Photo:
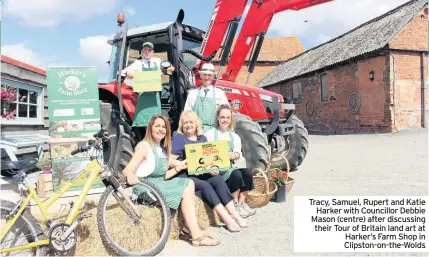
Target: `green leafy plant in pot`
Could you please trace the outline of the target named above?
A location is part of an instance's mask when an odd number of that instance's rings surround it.
[[[37,167],[42,170],[44,174],[48,174],[51,173],[52,164],[52,160],[50,155],[51,154],[47,153],[46,154],[45,153],[41,159],[40,158],[37,164]]]

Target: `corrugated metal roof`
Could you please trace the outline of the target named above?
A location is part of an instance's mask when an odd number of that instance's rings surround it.
[[[367,22],[344,34],[325,43],[315,47],[283,63],[278,66],[255,86],[259,87],[264,87],[298,76],[306,74],[343,61],[380,49],[386,46],[414,17],[427,4],[428,0],[412,0],[378,17]]]

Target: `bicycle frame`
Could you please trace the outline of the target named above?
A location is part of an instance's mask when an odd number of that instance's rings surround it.
[[[51,205],[56,202],[59,198],[88,173],[90,173],[89,177],[79,195],[74,201],[73,208],[71,209],[65,222],[69,226],[74,222],[86,198],[87,194],[94,183],[97,177],[103,169],[103,168],[97,160],[98,159],[94,159],[72,179],[65,185],[61,187],[60,191],[52,195],[43,204],[41,201],[35,190],[31,184],[24,183],[29,193],[23,201],[18,211],[6,224],[0,235],[0,240],[3,240],[6,235],[21,215],[32,199],[34,199],[42,214],[45,222],[51,219],[48,214],[48,210]],[[4,253],[28,249],[43,245],[48,245],[50,242],[49,238],[18,247],[12,248],[1,249],[0,252]]]

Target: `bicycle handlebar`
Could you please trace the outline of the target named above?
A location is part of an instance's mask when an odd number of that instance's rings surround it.
[[[95,140],[88,140],[88,145],[86,146],[79,147],[71,152],[71,155],[74,155],[81,152],[85,152],[89,150],[91,147],[95,147],[96,149],[100,149],[97,144],[97,141]],[[94,134],[94,138],[103,140],[101,141],[104,142],[105,142],[109,140],[108,134],[105,130],[101,129],[101,130]]]
[[[89,148],[89,146],[81,146],[83,147],[79,147],[71,152],[71,155],[74,155],[80,152],[86,152]]]

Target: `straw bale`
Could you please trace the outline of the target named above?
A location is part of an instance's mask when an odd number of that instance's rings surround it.
[[[120,213],[116,213],[116,207],[114,211],[109,210],[107,220],[107,225],[110,230],[118,233],[113,233],[116,240],[122,240],[121,244],[139,249],[144,245],[143,241],[151,245],[151,239],[158,239],[157,233],[160,233],[161,223],[161,219],[156,219],[156,217],[160,217],[159,210],[153,209],[148,209],[144,210],[144,216],[142,220],[149,220],[141,225],[139,231],[135,232],[127,228],[124,219],[120,219]],[[87,202],[81,210],[91,213],[92,217],[84,219],[81,224],[77,227],[78,239],[76,251],[74,255],[79,256],[105,256],[110,255],[102,244],[98,228],[96,215],[97,207],[94,202]],[[220,220],[217,214],[206,204],[200,198],[195,197],[197,219],[201,229],[205,230],[209,227],[219,225]],[[171,228],[169,240],[178,239],[180,230],[183,225],[183,217],[179,209],[177,212],[171,210]],[[63,222],[67,215],[63,215],[54,219],[58,222]],[[111,219],[108,217],[115,217]],[[123,240],[127,240],[125,243]]]

